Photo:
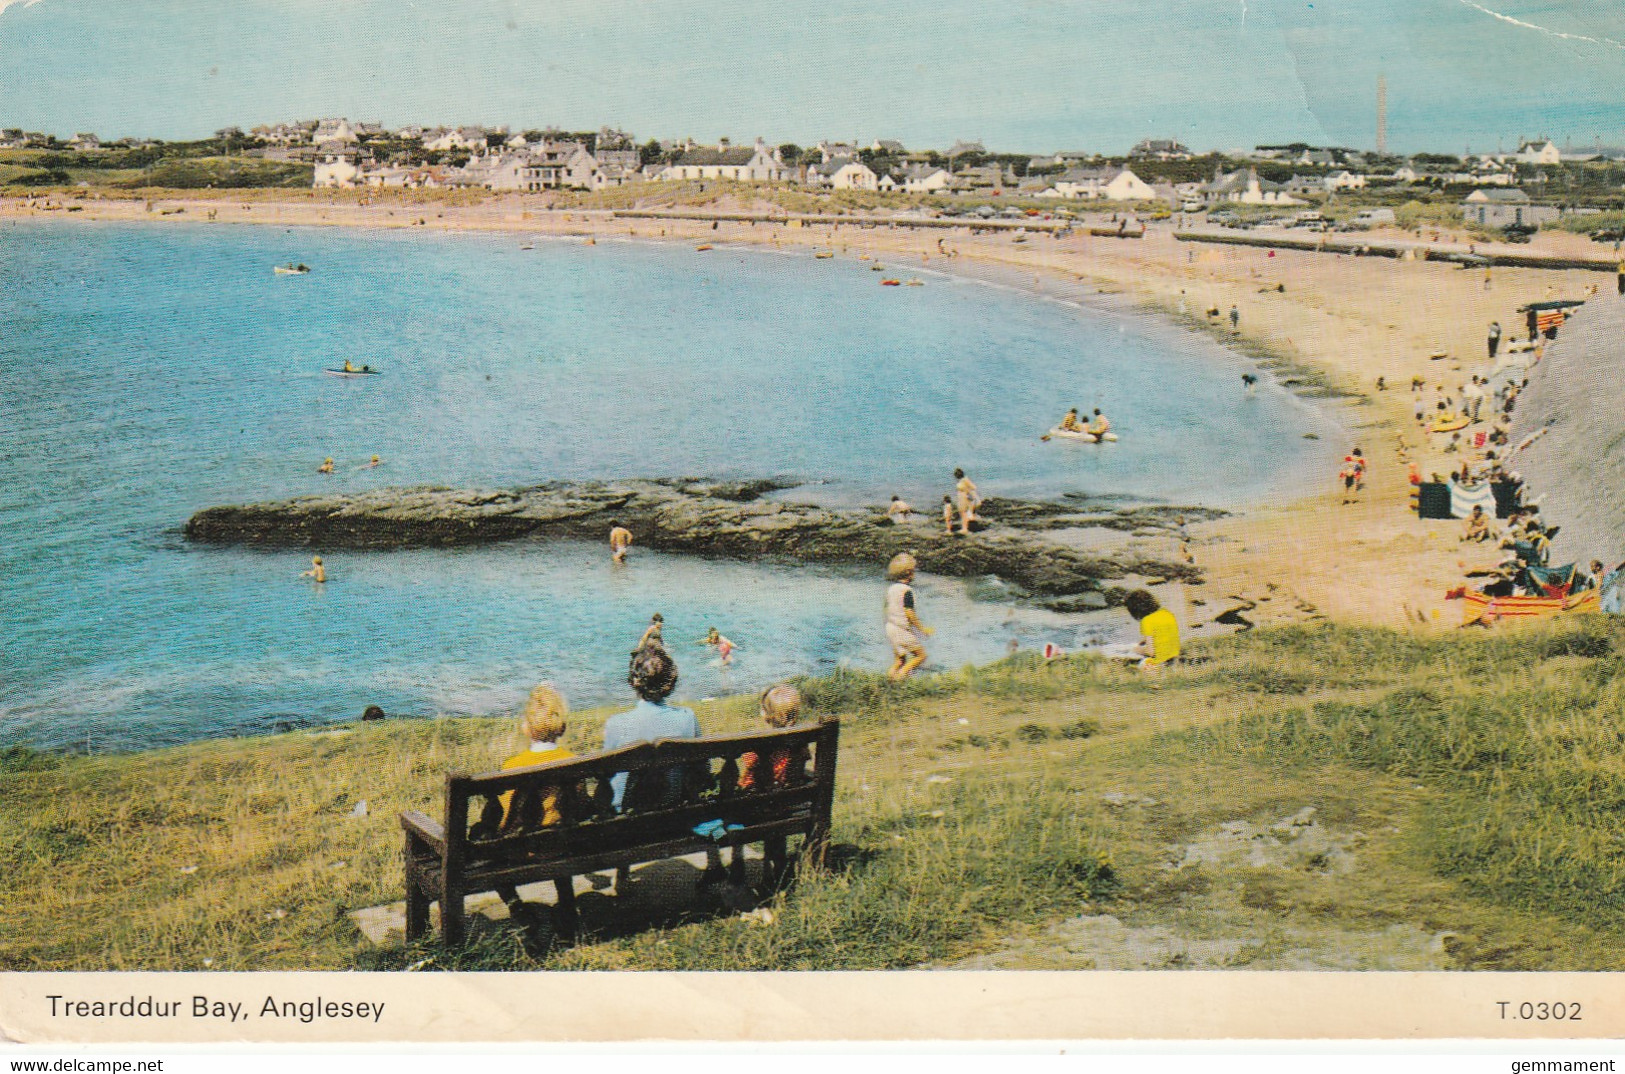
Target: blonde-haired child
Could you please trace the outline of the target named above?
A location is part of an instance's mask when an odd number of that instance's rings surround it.
[[[744,754],[740,759],[738,790],[746,792],[762,792],[781,789],[805,782],[809,752],[805,746],[775,748],[764,758],[753,752]],[[795,726],[800,717],[803,700],[797,688],[788,684],[780,684],[763,692],[760,701],[760,715],[769,727],[782,730]],[[788,861],[787,843],[783,835],[764,839],[764,873],[769,887],[777,885],[785,877]]]
[[[519,730],[529,742],[528,748],[508,758],[500,767],[505,771],[544,765],[574,757],[573,752],[557,743],[567,729],[568,702],[552,684],[544,682],[532,690],[519,716]],[[501,795],[502,819],[497,832],[505,833],[525,827],[547,827],[559,824],[563,817],[560,801],[563,790],[557,785],[545,785],[537,794],[528,793],[515,805],[513,790]],[[508,885],[496,889],[514,917],[522,916],[531,909],[519,898],[516,887]],[[555,886],[569,884],[570,880],[560,880]],[[559,895],[562,900],[567,893],[560,891]]]

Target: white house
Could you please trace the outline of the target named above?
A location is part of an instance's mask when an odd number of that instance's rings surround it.
[[[324,153],[315,166],[312,187],[353,188],[361,174],[358,162],[358,154],[352,150],[338,150]]]
[[[860,160],[853,159],[845,162],[830,175],[830,186],[834,189],[852,189],[872,191],[878,190],[878,178],[874,172]]]
[[[470,150],[483,151],[487,146],[486,134],[483,128],[475,126],[435,132],[433,136],[426,134],[423,145],[426,150],[437,151]]]
[[[676,161],[659,172],[657,177],[665,181],[716,179],[728,179],[751,182],[779,181],[787,178],[789,172],[776,149],[769,149],[759,137],[752,147],[732,147],[725,141],[716,148],[698,147],[687,150]]]
[[[951,186],[951,175],[944,168],[928,165],[915,165],[904,172],[902,186],[906,193],[942,193]]]
[[[1226,202],[1240,204],[1301,206],[1308,203],[1291,196],[1286,184],[1260,180],[1255,169],[1234,172],[1227,175],[1220,174],[1203,190],[1209,202]]]
[[[336,119],[324,119],[319,122],[311,139],[315,143],[335,142],[349,144],[357,143],[359,139],[353,128],[342,118]]]
[[[1495,227],[1537,227],[1541,224],[1555,220],[1561,213],[1554,207],[1533,205],[1521,189],[1476,189],[1460,203],[1466,222]]]
[[[1052,186],[1042,192],[1041,196],[1068,199],[1098,199],[1120,201],[1148,201],[1157,199],[1156,191],[1127,168],[1077,169],[1071,170],[1056,178]]]
[[[1325,181],[1326,187],[1329,191],[1364,189],[1368,183],[1365,175],[1343,170],[1326,177]]]
[[[598,184],[596,178],[599,172],[599,164],[580,142],[545,142],[541,146],[533,148],[524,159],[519,188],[532,191],[563,188],[580,189],[594,189]]]
[[[1555,165],[1561,163],[1561,152],[1554,142],[1547,140],[1522,143],[1513,158],[1519,163],[1534,165]]]

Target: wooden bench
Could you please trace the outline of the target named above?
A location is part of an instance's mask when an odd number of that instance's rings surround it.
[[[840,722],[833,720],[786,730],[650,742],[537,767],[448,777],[444,823],[413,810],[400,814],[405,836],[406,936],[409,943],[428,933],[430,903],[440,902],[443,943],[460,945],[465,933],[464,896],[542,881],[553,881],[557,894],[559,932],[573,934],[575,915],[573,878],[580,875],[685,855],[719,846],[739,848],[761,841],[768,862],[793,866],[787,839],[800,835],[797,858],[820,867],[828,844]],[[763,767],[752,790],[741,790],[739,776],[746,753],[767,759],[783,749],[811,758],[805,766],[793,764],[786,785],[776,787]],[[612,776],[629,774],[620,812],[612,808]],[[694,832],[694,828],[721,820],[731,827],[720,841]],[[543,801],[552,798],[562,819],[543,827]],[[504,810],[502,796],[511,792],[511,808]]]

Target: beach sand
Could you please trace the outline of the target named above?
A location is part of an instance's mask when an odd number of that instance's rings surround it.
[[[1347,504],[1335,471],[1317,485],[1192,529],[1191,552],[1208,580],[1169,600],[1194,634],[1215,631],[1211,618],[1235,608],[1255,626],[1324,616],[1347,622],[1450,629],[1461,619],[1444,594],[1470,570],[1499,562],[1499,549],[1459,544],[1460,521],[1420,521],[1409,509],[1408,465],[1416,462],[1425,476],[1450,469],[1462,456],[1442,454],[1413,421],[1412,375],[1454,390],[1474,373],[1489,373],[1484,334],[1490,321],[1500,321],[1508,341],[1523,331],[1517,307],[1535,300],[1584,297],[1593,285],[1611,291],[1613,278],[1598,272],[1495,267],[1486,286],[1484,270],[1448,264],[1177,241],[1170,221],[1151,225],[1142,239],[971,232],[968,228],[869,227],[617,218],[607,211],[551,210],[546,195],[450,199],[294,192],[142,201],[78,199],[75,219],[502,231],[538,236],[622,237],[831,250],[839,257],[871,256],[906,278],[916,268],[976,276],[1060,299],[1125,303],[1207,333],[1276,368],[1273,375],[1312,395],[1336,417],[1368,460],[1367,484],[1357,503]],[[1534,246],[1506,247],[1501,252],[1607,256],[1609,251],[1578,236],[1541,232]],[[64,210],[41,211],[16,198],[0,200],[0,218],[61,218]],[[734,213],[767,208],[722,200],[709,209]],[[1226,315],[1233,304],[1240,313],[1239,331],[1232,332]],[[1408,237],[1379,231],[1372,239]]]

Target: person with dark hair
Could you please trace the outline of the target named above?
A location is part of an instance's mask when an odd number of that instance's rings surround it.
[[[668,704],[667,700],[678,684],[679,676],[675,661],[662,646],[652,645],[643,648],[632,657],[627,681],[639,699],[632,709],[612,716],[605,722],[603,748],[608,751],[631,745],[660,739],[700,737],[701,731],[696,715],[691,709]],[[612,805],[619,812],[627,798],[628,774],[623,772],[611,776]],[[675,800],[681,796],[683,774],[680,769],[670,773],[670,786],[658,789],[654,797]]]
[[[969,534],[971,523],[979,520],[977,512],[982,499],[975,485],[966,475],[964,469],[956,468],[953,473],[956,483],[956,490],[960,523],[959,533],[963,535]]]
[[[1144,589],[1129,592],[1123,605],[1130,615],[1138,621],[1141,638],[1134,651],[1141,656],[1140,667],[1148,671],[1157,669],[1180,655],[1180,641],[1177,621],[1171,612],[1162,608],[1154,596]]]

